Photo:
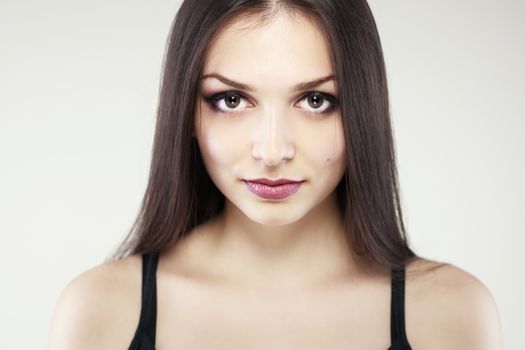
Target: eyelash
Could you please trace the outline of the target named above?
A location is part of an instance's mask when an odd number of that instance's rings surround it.
[[[231,95],[237,95],[242,99],[246,99],[243,94],[237,91],[230,90],[222,92],[209,96],[204,97],[209,106],[216,112],[231,115],[235,115],[241,113],[241,111],[233,110],[229,111],[225,111],[217,107],[217,102],[223,100],[226,96]],[[332,113],[338,106],[338,99],[334,96],[324,93],[316,91],[311,91],[303,95],[299,101],[301,101],[310,96],[315,95],[321,98],[323,102],[327,101],[331,104],[328,108],[321,112],[307,111],[315,115],[324,115]]]

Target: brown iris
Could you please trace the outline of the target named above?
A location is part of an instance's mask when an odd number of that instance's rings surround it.
[[[316,93],[313,93],[309,95],[307,99],[309,105],[313,108],[318,108],[321,104],[322,106],[323,97]]]
[[[232,93],[231,94],[227,94],[225,97],[226,106],[229,108],[234,108],[238,106],[240,101],[240,98],[238,94]]]

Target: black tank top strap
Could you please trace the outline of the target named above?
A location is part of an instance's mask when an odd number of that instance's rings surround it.
[[[405,268],[399,269],[392,269],[391,296],[391,346],[388,350],[411,350],[411,347],[408,341],[405,328]]]
[[[139,323],[129,349],[154,349],[156,334],[157,299],[156,277],[156,273],[159,257],[159,252],[154,252],[152,253],[146,253],[142,254],[142,280],[141,303],[141,310]]]

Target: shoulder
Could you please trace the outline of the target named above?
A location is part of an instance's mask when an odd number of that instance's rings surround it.
[[[49,341],[49,349],[53,350],[66,349],[94,349],[127,348],[133,337],[140,315],[141,281],[141,255],[134,255],[117,261],[107,262],[91,268],[79,274],[68,283],[62,291],[55,306]]]
[[[418,259],[406,266],[406,309],[407,335],[416,348],[435,349],[448,348],[503,349],[499,312],[493,295],[484,283],[472,274],[452,264],[422,259]]]

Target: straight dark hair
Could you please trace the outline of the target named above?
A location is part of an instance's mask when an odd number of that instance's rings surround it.
[[[321,28],[329,44],[331,62],[335,75],[347,151],[347,169],[336,189],[338,203],[344,218],[344,226],[349,248],[359,257],[361,263],[369,266],[399,270],[417,255],[409,248],[401,210],[393,136],[391,127],[386,72],[379,35],[371,10],[365,0],[192,0],[182,2],[172,25],[164,58],[155,134],[148,182],[139,213],[130,231],[106,261],[116,260],[130,255],[158,251],[178,241],[193,228],[218,214],[224,208],[224,196],[212,182],[205,169],[193,132],[199,82],[207,49],[215,36],[231,22],[241,19],[251,20],[255,25],[262,25],[281,13],[305,16]]]

